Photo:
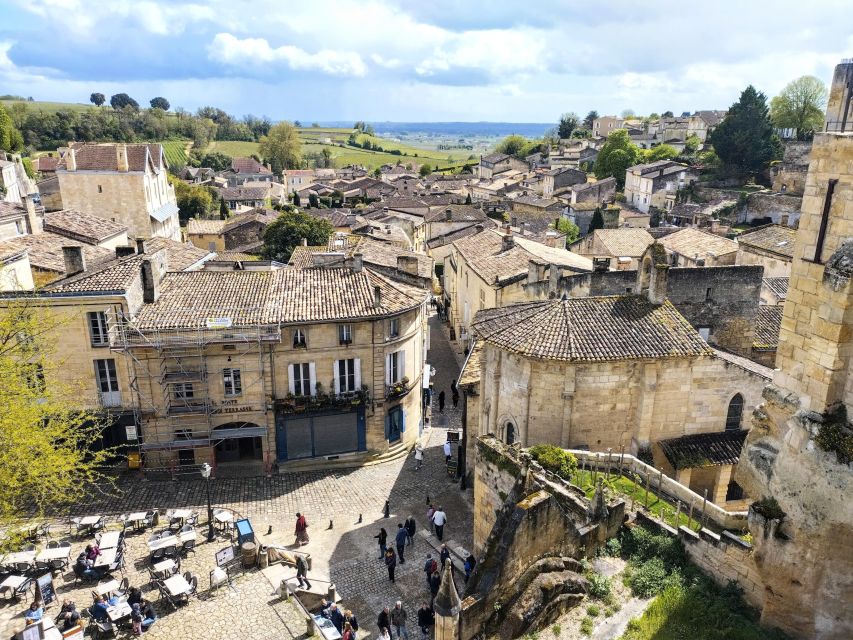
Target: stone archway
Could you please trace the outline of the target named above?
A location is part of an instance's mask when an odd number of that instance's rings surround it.
[[[255,423],[245,422],[230,422],[214,427],[212,434],[214,445],[215,459],[217,464],[253,460],[263,460],[263,449],[261,433],[264,429]]]

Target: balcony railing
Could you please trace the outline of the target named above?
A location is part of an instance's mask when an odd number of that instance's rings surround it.
[[[284,413],[308,413],[333,409],[340,409],[353,410],[368,403],[370,399],[369,390],[365,384],[361,390],[344,392],[338,394],[330,393],[326,394],[320,391],[313,396],[296,395],[290,394],[276,403]]]
[[[410,392],[413,387],[410,384],[408,377],[404,377],[398,382],[386,386],[386,399],[393,399],[405,396]]]

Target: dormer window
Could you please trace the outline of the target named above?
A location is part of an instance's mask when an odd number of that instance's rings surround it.
[[[399,337],[400,333],[400,323],[399,318],[394,318],[389,320],[389,338],[395,338]]]
[[[302,329],[295,329],[293,336],[293,348],[307,348],[306,332]]]
[[[339,342],[343,345],[352,343],[352,324],[342,324],[338,326],[339,334]]]

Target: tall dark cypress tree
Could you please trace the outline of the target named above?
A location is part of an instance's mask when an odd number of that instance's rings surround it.
[[[742,93],[739,100],[731,106],[724,120],[711,134],[710,141],[722,163],[724,171],[729,175],[741,178],[746,178],[760,174],[767,168],[770,162],[781,156],[781,144],[770,119],[766,96],[750,85]]]
[[[602,211],[600,207],[596,207],[592,218],[588,227],[587,234],[591,234],[595,229],[604,229],[604,220]]]

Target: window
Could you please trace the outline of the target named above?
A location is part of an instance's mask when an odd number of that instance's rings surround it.
[[[821,264],[824,243],[829,221],[829,218],[834,192],[838,179],[831,179],[828,183],[817,240],[814,258],[814,262]]]
[[[305,331],[301,329],[295,329],[293,336],[293,348],[306,348],[307,344]]]
[[[352,324],[342,324],[338,326],[339,334],[339,340],[340,344],[348,344],[352,343]]]
[[[291,365],[291,392],[297,396],[307,396],[312,395],[311,386],[311,367],[310,363],[300,363]]]
[[[728,483],[727,490],[725,501],[740,500],[744,498],[744,493],[742,487],[736,482],[732,480]]]
[[[729,404],[725,426],[725,430],[739,430],[741,426],[744,401],[742,395],[738,393],[731,400]]]
[[[402,350],[391,353],[386,356],[386,381],[389,385],[401,382],[405,375],[405,354]]]
[[[400,333],[400,323],[399,318],[393,318],[389,320],[389,337],[394,338],[399,337]]]
[[[216,251],[216,243],[213,241],[209,242],[208,243],[208,249],[211,253],[212,252]]]
[[[105,312],[88,312],[87,315],[90,333],[91,342],[92,346],[107,346],[109,342],[107,325]]]
[[[115,361],[114,359],[99,359],[95,361],[97,377],[99,389],[102,393],[108,393],[118,391],[118,385]]]
[[[17,235],[22,235],[24,234],[24,230],[23,223],[21,220],[17,220],[19,221],[16,221],[16,231]]]
[[[241,370],[234,368],[225,368],[223,371],[223,377],[225,396],[238,396],[242,394]]]
[[[102,189],[102,185],[98,185],[98,193],[102,193],[103,192]]]
[[[711,288],[707,288],[706,290],[705,299],[706,301],[710,301],[712,299],[713,293],[713,289]]]
[[[506,422],[506,444],[510,445],[514,444],[515,440],[515,426],[510,422]]]
[[[194,389],[192,383],[178,383],[174,385],[174,395],[176,399],[186,400],[194,398]]]
[[[337,361],[336,379],[337,393],[345,393],[357,391],[356,371],[356,359],[352,358]]]

